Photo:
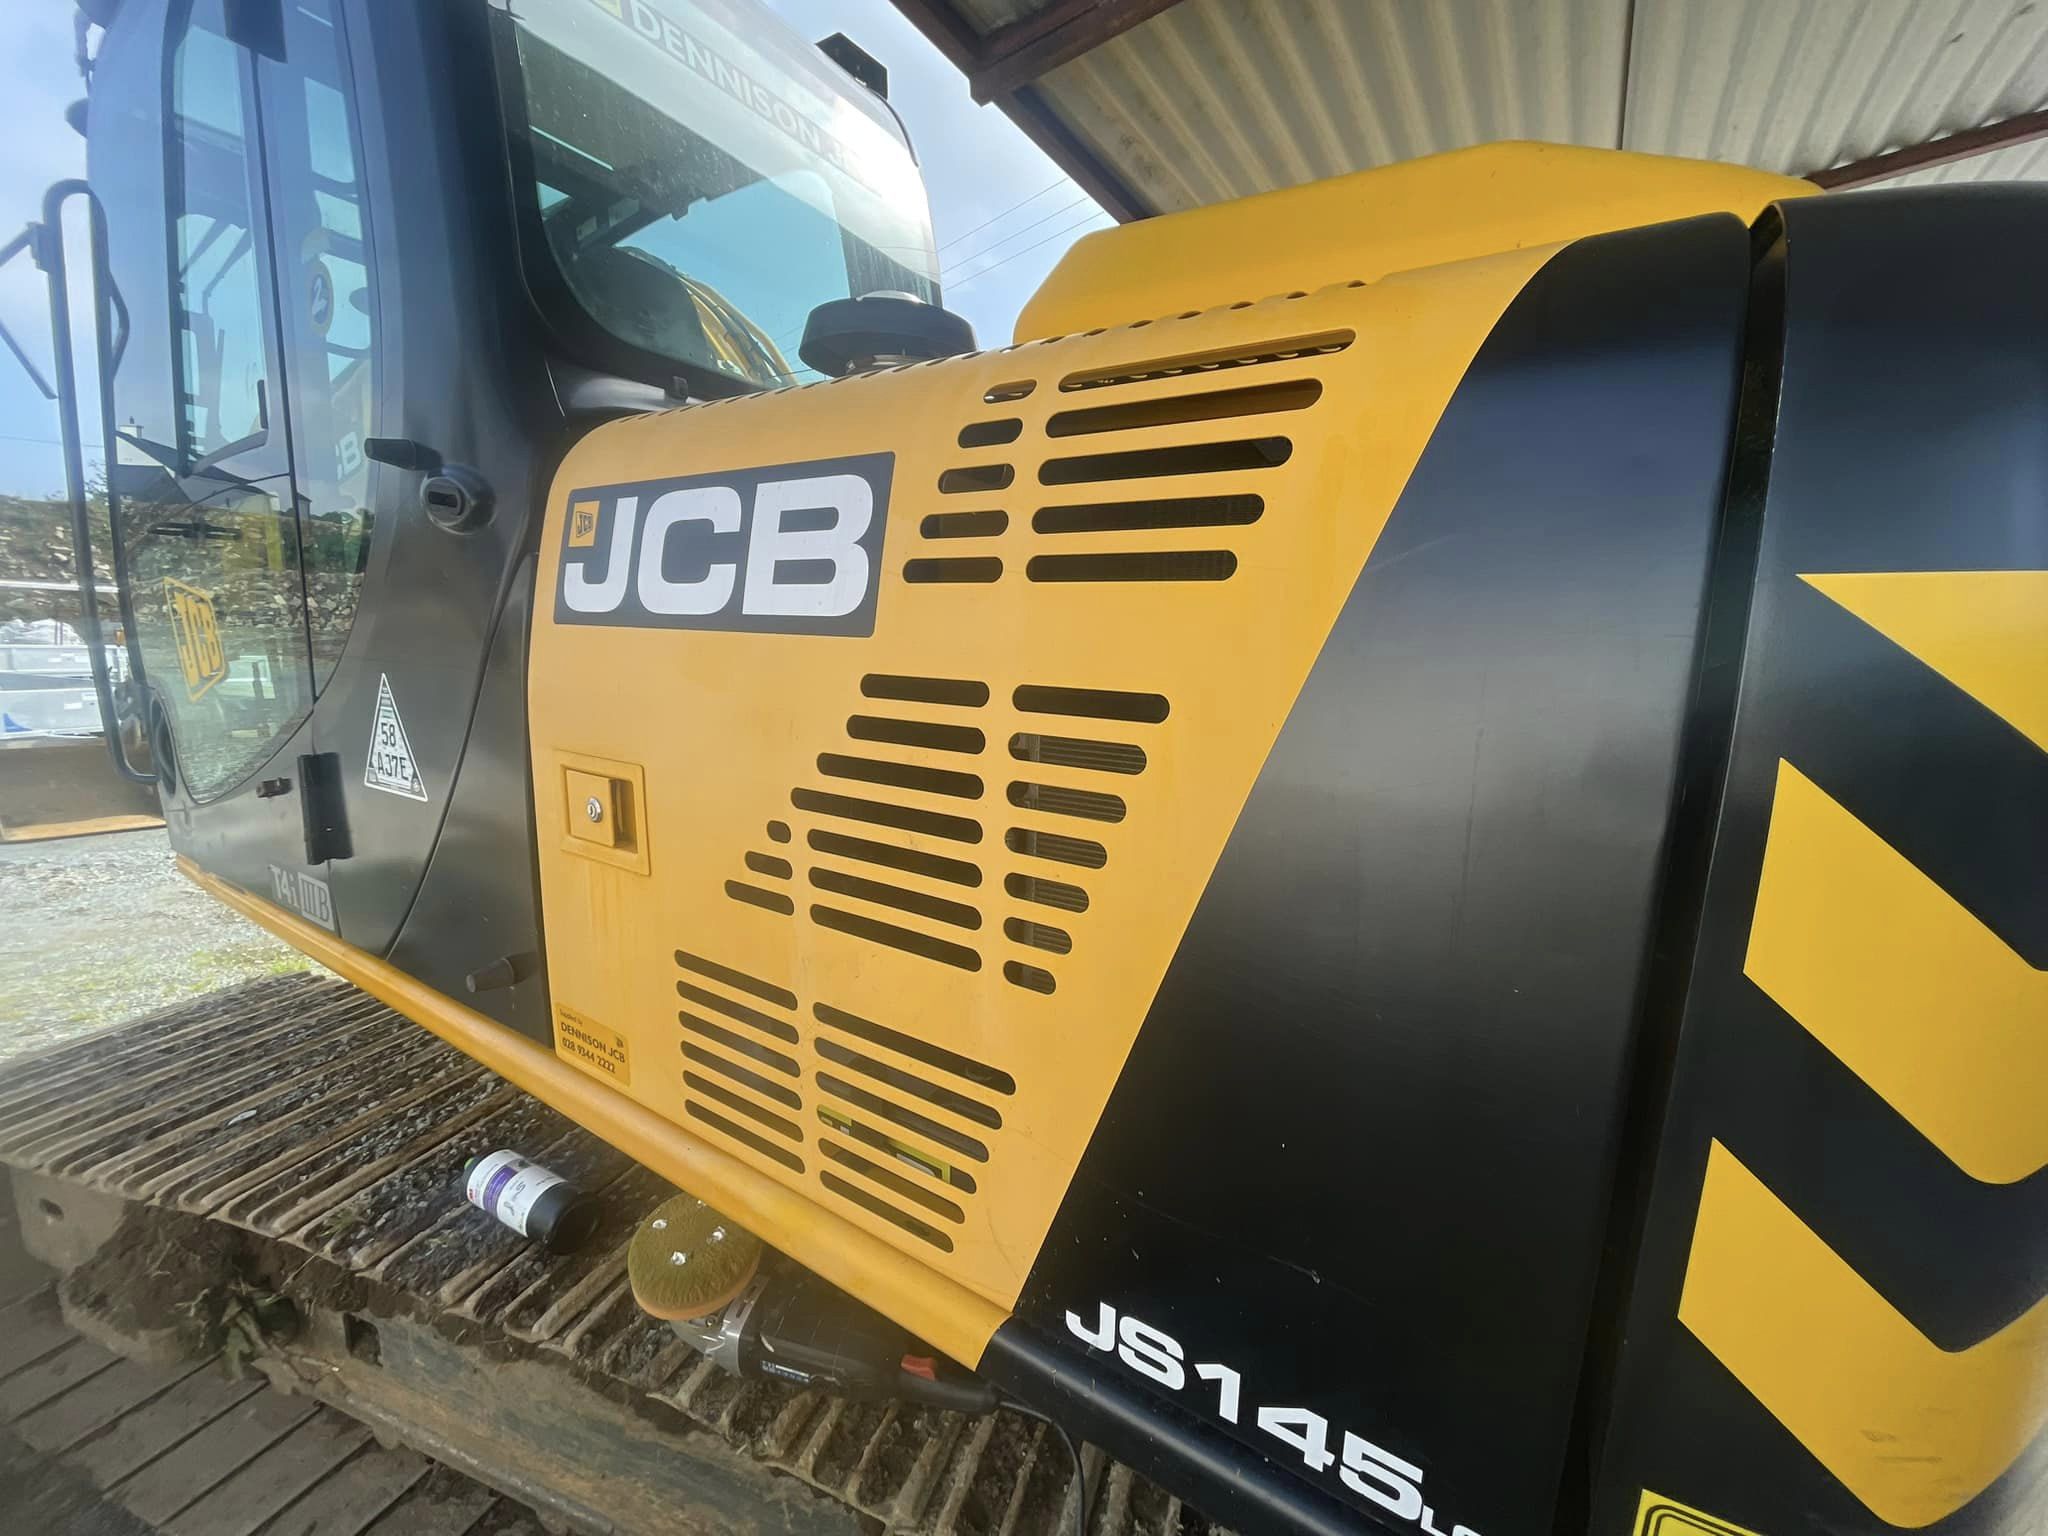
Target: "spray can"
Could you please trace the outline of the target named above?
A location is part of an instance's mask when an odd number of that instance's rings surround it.
[[[535,1240],[550,1252],[570,1252],[589,1238],[600,1214],[596,1200],[560,1176],[511,1150],[501,1149],[468,1161],[465,1171],[465,1199],[516,1232]]]

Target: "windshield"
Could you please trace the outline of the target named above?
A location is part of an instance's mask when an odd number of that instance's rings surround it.
[[[888,110],[762,8],[728,0],[515,0],[509,9],[523,108],[531,184],[520,189],[537,212],[546,250],[527,255],[553,264],[580,310],[613,337],[677,365],[670,375],[704,370],[739,383],[768,387],[817,377],[796,358],[806,318],[820,302],[879,291],[900,291],[936,303],[936,262],[924,188],[907,144]]]

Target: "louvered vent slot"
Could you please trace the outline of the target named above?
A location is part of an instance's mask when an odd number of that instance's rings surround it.
[[[1045,459],[1037,473],[1041,484],[1050,485],[1269,469],[1285,464],[1292,455],[1292,442],[1285,437],[1267,436]]]
[[[793,1057],[725,1025],[686,1010],[679,1010],[678,1019],[683,1029],[765,1067],[793,1078],[798,1075],[798,1065]]]
[[[1006,893],[1014,898],[1077,913],[1086,911],[1089,904],[1087,892],[1079,886],[1049,878],[1013,872],[1005,880]]]
[[[1126,814],[1126,802],[1119,796],[1103,792],[1017,780],[1008,786],[1008,797],[1012,805],[1020,808],[1111,823],[1122,821]]]
[[[749,1119],[793,1141],[801,1141],[801,1129],[797,1123],[767,1109],[713,1080],[686,1069],[683,1078],[686,1088],[696,1094],[722,1104]]]
[[[827,1106],[821,1105],[815,1110],[820,1123],[832,1130],[879,1152],[897,1165],[911,1170],[970,1195],[978,1190],[977,1180],[965,1168],[928,1154],[899,1138],[888,1135],[865,1122]]]
[[[943,471],[939,478],[937,487],[940,493],[949,495],[993,492],[1008,488],[1015,479],[1015,467],[1006,463],[954,467]]]
[[[1035,388],[1035,381],[1025,380],[1002,383],[992,386],[983,395],[983,402],[989,404],[1001,404],[1023,399],[1031,395]]]
[[[814,814],[926,834],[968,844],[980,842],[982,835],[981,824],[968,818],[885,802],[824,792],[800,789],[792,792],[792,804]]]
[[[794,993],[786,988],[719,963],[678,949],[673,954],[678,966],[787,1009],[795,1009],[798,1001]],[[781,841],[787,841],[788,834],[785,826]]]
[[[725,893],[732,899],[782,915],[790,915],[794,909],[790,898],[782,893],[736,880],[728,880],[725,884]]]
[[[986,683],[968,680],[885,674],[868,674],[862,678],[861,690],[864,697],[965,707],[979,707],[988,703],[989,691]]]
[[[1307,410],[1322,398],[1325,384],[1315,377],[1284,377],[1267,382],[1184,391],[1055,411],[1044,423],[1044,436],[1054,441],[1122,433],[1126,442],[1142,443],[1145,431],[1212,424],[1246,430],[1258,419]],[[1125,447],[1103,452],[1048,457],[1036,466],[1037,482],[1048,487],[1099,484],[1114,497],[1116,483],[1168,477],[1231,475],[1276,469],[1290,462],[1295,444],[1289,437],[1244,435],[1213,441]],[[1119,533],[1155,535],[1250,526],[1264,515],[1264,498],[1234,489],[1226,493],[1171,497],[1134,496],[1042,506],[1032,515],[1032,532],[1066,539]],[[1034,584],[1213,583],[1229,580],[1239,570],[1240,551],[1204,540],[1204,547],[1160,547],[1155,537],[1147,548],[1048,549],[1026,556],[1024,574]],[[1178,355],[1117,368],[1072,374],[1061,382],[1063,391],[1092,390],[1278,362],[1311,359],[1350,345],[1351,332],[1331,332],[1234,349]]]
[[[751,1069],[730,1061],[687,1040],[682,1043],[681,1051],[686,1060],[744,1086],[763,1097],[792,1109],[801,1109],[801,1097],[793,1090],[781,1083],[772,1080]]]
[[[820,1180],[824,1187],[941,1250],[949,1252],[953,1249],[952,1239],[943,1231],[902,1211],[895,1206],[827,1169],[820,1169]]]
[[[1003,569],[1002,561],[996,556],[977,557],[915,558],[906,561],[902,571],[905,581],[912,584],[990,584],[1000,579]]]
[[[1341,352],[1352,343],[1355,334],[1349,330],[1337,330],[1231,348],[1216,349],[1138,361],[1110,368],[1076,372],[1061,379],[1060,390],[1069,392],[1297,360]]]
[[[792,876],[792,866],[788,860],[778,856],[750,850],[745,856],[745,864],[751,871],[773,878],[787,880]]]
[[[1073,947],[1070,934],[1065,930],[1049,925],[1019,918],[1009,918],[1005,924],[1005,934],[1012,942],[1061,955],[1070,953]]]
[[[1033,733],[1017,733],[1010,738],[1009,749],[1012,757],[1022,761],[1130,775],[1142,772],[1146,765],[1146,756],[1142,748],[1133,744]]]
[[[687,980],[680,980],[675,984],[678,995],[703,1010],[719,1014],[728,1020],[744,1024],[771,1038],[794,1044],[799,1040],[799,1033],[792,1023],[744,1003],[723,996]]]
[[[917,1098],[966,1120],[993,1129],[1001,1128],[1003,1118],[994,1107],[920,1074],[912,1072],[824,1037],[817,1037],[813,1044],[820,1057],[874,1083]]]
[[[814,1017],[825,1025],[902,1054],[974,1086],[1005,1095],[1014,1094],[1016,1087],[1013,1077],[1004,1070],[824,1003],[813,1004]]]
[[[766,823],[766,832],[771,841],[778,843],[785,844],[791,840],[791,831],[787,823],[779,820],[771,820]]]
[[[811,868],[809,880],[818,889],[890,907],[968,930],[981,927],[981,913],[974,906],[888,883],[846,873],[827,866]]]
[[[1006,512],[1001,510],[949,512],[928,514],[921,520],[920,533],[927,540],[989,537],[1001,534],[1007,530],[1009,520]]]
[[[856,714],[847,721],[847,735],[858,740],[965,754],[977,754],[985,748],[985,734],[979,728],[911,719]]]
[[[985,730],[957,719],[922,718],[916,711],[856,713],[847,719],[847,735],[854,741],[930,755],[939,761],[867,752],[823,752],[815,760],[820,775],[865,792],[799,787],[790,792],[793,806],[828,824],[807,827],[804,842],[812,853],[837,861],[857,861],[864,869],[813,860],[803,876],[818,898],[807,905],[808,916],[818,926],[956,969],[978,972],[984,957],[965,938],[984,927],[984,912],[957,893],[981,886],[983,870],[971,859],[910,846],[904,837],[951,842],[966,849],[983,841],[981,821],[929,802],[947,802],[964,809],[985,796],[985,780],[961,762],[986,750]],[[986,705],[990,689],[981,681],[871,673],[861,681],[864,696],[905,704],[970,709]],[[917,883],[927,879],[952,889],[931,889]]]
[[[1149,723],[1164,721],[1169,713],[1169,701],[1159,694],[1036,685],[1023,685],[1014,690],[1013,703],[1021,712]]]
[[[1254,494],[1223,495],[1148,499],[1049,506],[1038,509],[1032,517],[1033,531],[1044,534],[1078,534],[1242,526],[1257,522],[1265,510],[1262,497]]]
[[[1055,980],[1051,973],[1040,967],[1015,961],[1005,962],[1004,971],[1005,980],[1027,990],[1049,995],[1055,991]]]
[[[1054,413],[1045,424],[1046,435],[1055,438],[1301,410],[1316,403],[1324,390],[1320,380],[1300,379],[1261,385],[1131,401]]]
[[[979,866],[966,861],[820,829],[807,834],[808,845],[817,852],[858,860],[971,888],[980,885],[982,876]]]
[[[821,1138],[818,1145],[820,1154],[827,1159],[855,1172],[884,1189],[948,1220],[957,1223],[964,1221],[964,1209],[953,1200],[891,1169],[884,1167],[868,1157],[830,1140]]]
[[[958,446],[965,449],[1002,445],[1016,441],[1022,433],[1022,423],[1020,419],[1012,417],[975,422],[962,427],[957,436]]]
[[[813,903],[809,909],[812,920],[819,925],[859,938],[967,971],[978,971],[982,965],[979,953],[968,947],[925,932],[820,903]]]
[[[834,1073],[820,1072],[816,1080],[819,1089],[848,1106],[862,1110],[889,1126],[912,1133],[940,1148],[986,1163],[989,1156],[987,1146],[978,1139],[885,1098]]]
[[[954,770],[929,768],[921,765],[834,753],[823,753],[816,759],[819,770],[828,776],[958,798],[977,799],[983,794],[983,780],[975,774]]]
[[[980,1141],[902,1102],[907,1098],[991,1129],[1001,1127],[1001,1114],[980,1096],[1016,1093],[1016,1080],[1008,1071],[828,1004],[812,1004],[811,1015],[828,1030],[919,1065],[913,1070],[820,1033],[814,1051],[830,1066],[817,1074],[817,1086],[849,1107],[817,1105],[817,1119],[839,1136],[817,1138],[819,1153],[851,1177],[836,1179],[820,1168],[822,1186],[928,1242],[945,1234],[932,1225],[932,1216],[952,1224],[966,1220],[960,1196],[976,1192],[974,1175],[956,1164],[956,1155],[988,1159]]]
[[[1092,869],[1103,868],[1107,861],[1107,852],[1102,844],[1093,840],[1033,829],[1012,827],[1006,832],[1005,843],[1012,852]]]
[[[1026,565],[1027,579],[1037,582],[1221,581],[1230,577],[1237,570],[1237,556],[1229,550],[1189,550],[1080,554],[1042,555],[1031,558]]]
[[[675,961],[686,974],[674,983],[684,1007],[678,1010],[684,1110],[696,1123],[792,1172],[803,1173],[805,1164],[788,1144],[802,1144],[800,1070],[794,1057],[781,1047],[797,1047],[802,1035],[792,1014],[798,1002],[789,988],[679,949]]]
[[[798,1174],[803,1173],[805,1166],[801,1158],[784,1147],[718,1113],[695,1100],[685,1099],[684,1108],[688,1115],[734,1141]]]

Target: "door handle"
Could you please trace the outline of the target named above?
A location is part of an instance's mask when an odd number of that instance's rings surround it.
[[[423,511],[437,525],[450,532],[467,533],[488,523],[494,506],[494,490],[478,471],[466,465],[445,463],[441,454],[429,445],[406,438],[367,438],[363,445],[364,456],[374,461],[424,475],[418,494]]]

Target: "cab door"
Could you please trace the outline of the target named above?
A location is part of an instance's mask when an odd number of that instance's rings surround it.
[[[327,864],[334,847],[308,812],[302,787],[321,772],[311,721],[317,691],[307,605],[306,543],[293,486],[252,53],[230,33],[224,0],[146,0],[123,18],[101,55],[89,132],[89,176],[108,217],[110,266],[134,325],[113,382],[117,433],[107,480],[117,526],[118,575],[130,599],[153,757],[173,846],[209,870],[334,928]]]

